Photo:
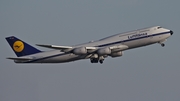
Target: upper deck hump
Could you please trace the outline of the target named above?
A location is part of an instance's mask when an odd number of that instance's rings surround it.
[[[143,28],[131,31],[120,33],[110,36],[106,37],[102,39],[98,40],[99,41],[105,40],[113,37],[119,36],[119,37],[127,35],[136,34],[138,32],[146,32],[151,30],[153,28],[157,28],[161,26],[156,26],[154,27]]]

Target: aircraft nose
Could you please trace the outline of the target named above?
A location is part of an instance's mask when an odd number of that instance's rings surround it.
[[[170,34],[173,35],[173,31],[171,30],[170,29]]]

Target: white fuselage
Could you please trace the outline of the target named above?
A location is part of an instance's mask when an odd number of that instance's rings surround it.
[[[157,27],[146,28],[129,32],[118,34],[112,36],[99,40],[92,42],[82,44],[74,46],[75,47],[84,47],[82,46],[91,47],[101,47],[99,48],[114,46],[122,45],[126,45],[129,47],[126,50],[130,49],[144,46],[149,45],[156,43],[160,43],[164,41],[169,37],[171,36],[170,30],[156,26]],[[76,55],[72,53],[68,53],[60,52],[60,50],[53,50],[51,51],[38,53],[36,54],[30,55],[27,57],[33,57],[33,60],[27,61],[16,61],[14,62],[21,63],[60,63],[73,61],[83,59],[88,59],[88,56],[86,55]],[[23,56],[26,57],[28,56]]]

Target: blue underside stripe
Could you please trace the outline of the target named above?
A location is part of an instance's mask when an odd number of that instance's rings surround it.
[[[167,31],[169,32],[164,32],[156,34],[150,35],[145,36],[131,39],[124,40],[110,43],[97,46],[94,47],[102,47],[114,44],[119,44],[123,42],[126,42],[140,39],[151,37],[160,35],[164,34],[168,34],[171,32]],[[58,54],[46,57],[37,59],[31,61],[25,62],[23,63],[31,63],[42,60],[54,57],[60,56],[65,54],[66,53],[61,54],[63,53],[59,54]]]

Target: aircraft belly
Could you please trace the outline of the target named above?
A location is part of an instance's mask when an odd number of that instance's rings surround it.
[[[145,46],[151,44],[150,39],[148,38],[144,38],[142,39],[134,40],[127,42],[123,43],[129,47],[129,49],[138,47]]]
[[[44,59],[40,61],[37,62],[46,63],[60,63],[73,61],[81,59],[81,57],[80,59],[78,55],[70,54],[65,54],[63,55],[58,56],[47,58],[48,59]]]
[[[151,40],[152,43],[156,43],[162,40],[164,40],[168,38],[169,36],[170,38],[170,34],[166,34],[162,35],[154,36],[151,38]]]

